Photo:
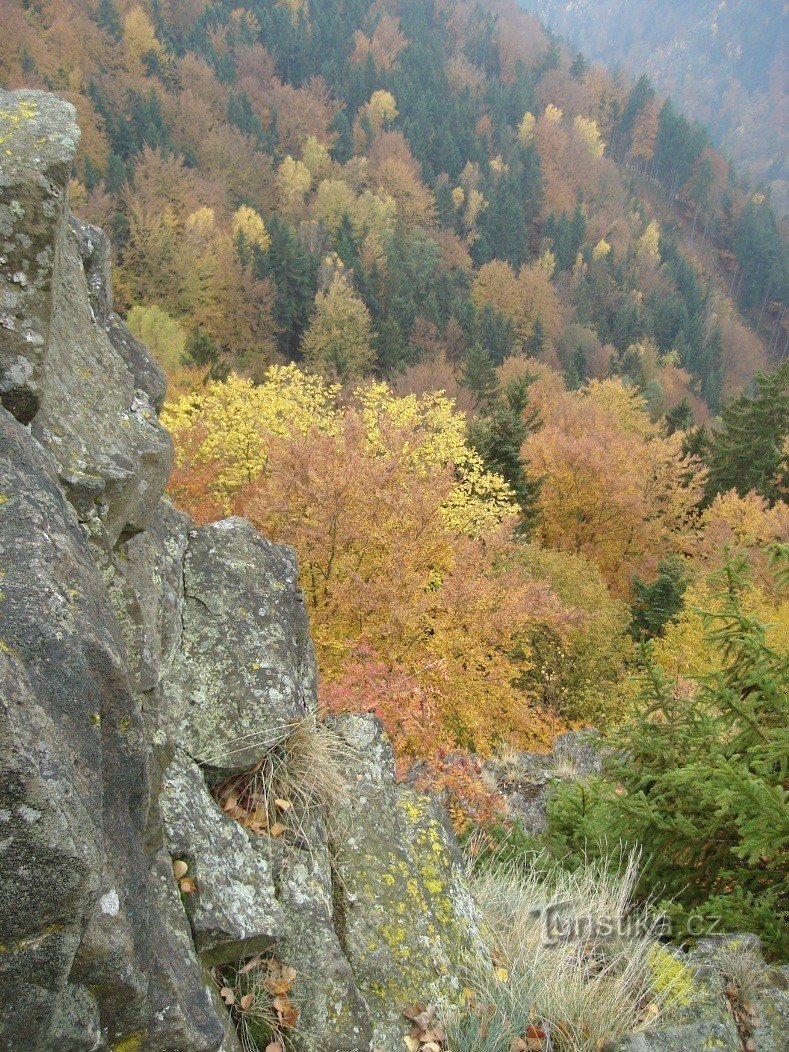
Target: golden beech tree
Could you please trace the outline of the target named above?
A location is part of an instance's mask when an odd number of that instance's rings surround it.
[[[165,410],[164,419],[175,437],[177,461],[170,492],[202,522],[234,510],[249,517],[265,535],[296,547],[322,674],[323,701],[333,707],[373,711],[386,722],[403,764],[459,748],[488,752],[505,740],[526,746],[546,745],[561,722],[517,678],[529,665],[529,637],[537,625],[546,625],[559,640],[579,629],[586,614],[561,601],[544,575],[539,579],[517,555],[520,546],[513,541],[514,504],[502,478],[488,472],[465,438],[466,419],[442,393],[396,397],[385,384],[367,384],[342,403],[339,388],[292,367],[273,367],[258,387],[235,376],[182,395]]]
[[[164,57],[165,52],[155,33],[155,28],[151,20],[141,6],[134,6],[123,19],[123,39],[130,71],[136,73],[143,73],[145,69],[144,61],[147,55],[152,55],[160,59]]]
[[[312,184],[312,176],[309,169],[303,162],[299,161],[289,155],[284,158],[278,169],[278,179],[281,207],[287,214],[294,215],[303,205],[304,199]]]
[[[659,129],[659,105],[651,99],[636,116],[631,139],[630,155],[634,160],[645,164],[652,160]]]
[[[531,266],[523,266],[517,275],[509,263],[501,260],[494,260],[482,266],[478,272],[472,287],[472,298],[478,309],[487,305],[499,311],[513,321],[519,340],[526,342],[534,331],[538,319],[550,341],[557,337],[561,326],[561,306],[551,279],[552,264],[548,254]]]
[[[651,422],[642,399],[616,380],[593,381],[587,390],[575,393],[560,391],[544,393],[539,403],[545,424],[527,439],[523,452],[534,474],[544,479],[539,501],[541,517],[537,535],[548,546],[583,555],[599,566],[611,586],[626,595],[633,574],[648,575],[661,557],[681,549],[683,536],[689,531],[703,488],[705,473],[696,459],[682,455],[682,435],[663,436]]]
[[[364,375],[371,368],[374,358],[372,343],[373,332],[369,310],[351,288],[342,272],[337,272],[326,293],[318,292],[313,318],[302,339],[302,349],[305,361],[314,369],[327,377],[344,381]]]

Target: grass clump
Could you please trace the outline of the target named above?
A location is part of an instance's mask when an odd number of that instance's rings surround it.
[[[349,785],[346,774],[352,755],[350,748],[341,736],[313,714],[293,725],[286,739],[267,751],[260,761],[250,770],[227,777],[214,788],[214,793],[222,809],[251,832],[272,837],[282,837],[306,844],[310,841],[310,829],[316,817],[327,815],[348,799]]]
[[[570,872],[540,856],[489,860],[471,873],[474,891],[490,935],[492,964],[476,961],[469,966],[468,984],[474,994],[469,1008],[454,1012],[445,1022],[449,1048],[458,1052],[504,1052],[515,1047],[538,1047],[539,1041],[558,1052],[591,1052],[626,1033],[650,1027],[685,995],[692,977],[685,965],[671,957],[672,968],[656,968],[656,954],[671,956],[658,942],[661,919],[633,905],[640,858],[634,852],[617,865],[591,860]]]
[[[229,1010],[244,1052],[255,1052],[274,1049],[278,1052],[285,1052],[289,1037],[295,1033],[299,1013],[290,996],[291,989],[297,973],[294,969],[271,957],[256,956],[248,960],[214,969],[213,977],[220,989],[220,995]]]

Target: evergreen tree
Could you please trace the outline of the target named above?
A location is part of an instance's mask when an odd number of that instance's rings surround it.
[[[688,584],[685,567],[681,559],[673,555],[659,563],[657,580],[650,584],[635,576],[632,583],[634,599],[631,608],[632,619],[630,627],[631,634],[638,640],[647,639],[662,635],[667,623],[683,609],[683,596]]]
[[[678,431],[687,431],[693,423],[693,417],[691,408],[687,398],[683,398],[680,403],[665,413],[665,421],[668,434],[672,434]]]
[[[526,342],[525,349],[527,356],[536,359],[540,358],[545,348],[547,342],[544,327],[539,316],[535,321],[533,329]]]
[[[474,393],[477,404],[483,406],[490,404],[496,395],[498,387],[498,382],[494,365],[490,352],[479,343],[475,343],[468,348],[466,354],[462,372],[462,381],[465,386]]]
[[[270,243],[267,258],[268,268],[257,275],[264,278],[268,272],[275,282],[275,299],[273,313],[278,332],[277,340],[280,351],[290,360],[297,356],[302,334],[308,323],[313,306],[317,280],[315,260],[303,245],[290,223],[276,212],[267,221]]]
[[[707,462],[711,449],[711,441],[709,433],[706,427],[702,424],[691,428],[685,432],[683,439],[682,448],[683,455],[697,457],[703,462]]]
[[[588,64],[582,53],[579,51],[576,55],[570,68],[570,72],[575,78],[582,79],[588,68]]]
[[[97,20],[99,24],[108,34],[115,41],[120,40],[122,33],[122,25],[116,7],[112,0],[99,0],[97,12]]]
[[[709,496],[734,489],[742,496],[752,489],[774,503],[789,495],[789,458],[786,453],[789,436],[789,362],[785,362],[772,373],[761,373],[755,378],[756,397],[744,394],[727,405],[723,412],[721,430],[714,435],[709,460]]]
[[[184,365],[207,369],[207,375],[214,380],[222,380],[226,378],[229,372],[229,367],[222,357],[221,349],[201,326],[195,326],[189,333],[181,360]]]
[[[677,690],[675,680],[651,661],[648,643],[644,652],[646,664],[638,716],[611,734],[603,779],[561,788],[549,807],[549,842],[554,853],[563,857],[571,850],[581,853],[606,852],[610,843],[643,850],[641,889],[644,895],[660,894],[671,900],[670,910],[681,936],[690,917],[719,921],[722,930],[757,932],[770,952],[784,959],[789,953],[789,912],[787,908],[787,873],[789,869],[789,797],[786,786],[789,763],[786,730],[789,719],[789,660],[785,651],[768,645],[764,624],[744,611],[741,595],[748,582],[744,560],[727,563],[715,609],[705,615],[706,643],[721,655],[721,669],[697,680],[693,690]],[[775,553],[777,585],[789,583],[789,547],[783,545]]]
[[[528,408],[528,393],[532,378],[520,377],[510,382],[485,416],[472,421],[469,426],[469,440],[483,458],[487,470],[500,474],[511,487],[520,511],[519,533],[529,533],[537,521],[537,509],[541,480],[529,476],[521,451],[526,437],[540,426],[539,412]]]
[[[767,199],[750,198],[737,221],[734,233],[734,244],[736,256],[744,272],[741,299],[743,308],[747,310],[761,305],[762,301],[770,296],[779,298],[785,291],[789,267],[786,244],[777,226],[775,215]]]

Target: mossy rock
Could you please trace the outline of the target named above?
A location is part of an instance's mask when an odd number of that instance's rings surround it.
[[[440,807],[427,796],[394,785],[391,750],[377,721],[363,717],[344,717],[335,724],[359,757],[351,766],[352,781],[356,779],[352,801],[334,818],[332,833],[337,879],[335,922],[360,991],[367,1002],[373,1026],[373,1046],[388,1050],[402,1049],[405,1027],[402,1012],[415,1003],[452,1004],[461,997],[463,965],[470,957],[478,960],[485,951],[475,906],[466,882],[463,863],[453,834]]]

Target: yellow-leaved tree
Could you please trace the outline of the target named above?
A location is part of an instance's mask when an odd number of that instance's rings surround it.
[[[372,366],[374,355],[372,344],[373,332],[369,310],[349,285],[342,272],[337,272],[326,292],[317,294],[315,312],[311,322],[302,339],[302,349],[305,361],[318,372],[332,379],[344,381],[364,375]]]
[[[545,575],[539,579],[516,554],[521,546],[514,541],[515,505],[504,479],[488,470],[466,440],[466,417],[441,392],[398,397],[383,383],[366,383],[347,396],[321,379],[293,367],[272,367],[259,387],[235,376],[181,396],[163,414],[176,442],[177,462],[170,489],[175,499],[201,521],[231,512],[247,515],[266,536],[296,548],[322,675],[322,700],[333,708],[375,711],[385,722],[403,764],[464,748],[487,753],[504,741],[527,746],[547,745],[560,723],[540,692],[518,677],[530,666],[530,639],[536,624],[549,625],[552,637],[561,640],[587,616],[559,598]]]
[[[543,386],[539,405],[544,424],[526,440],[523,452],[534,474],[543,478],[539,501],[540,521],[537,534],[546,546],[580,554],[599,566],[609,584],[620,594],[627,594],[634,573],[648,577],[661,558],[681,550],[703,491],[705,473],[697,459],[683,455],[681,434],[666,436],[651,422],[644,399],[617,379],[591,382],[585,390],[573,392]]]

